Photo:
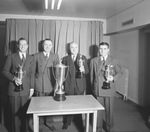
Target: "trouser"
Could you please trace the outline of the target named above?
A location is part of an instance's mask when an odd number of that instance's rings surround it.
[[[9,96],[10,108],[10,115],[11,113],[10,117],[11,115],[10,122],[11,120],[10,124],[11,122],[10,131],[13,132],[26,132],[27,130],[27,116],[26,112],[29,104],[28,97],[29,96],[16,96],[18,97],[13,96]]]
[[[102,130],[103,127],[104,129],[105,130],[109,132],[113,132],[114,130],[114,116],[113,118],[114,104],[115,98],[114,96],[110,97],[106,97],[98,96],[97,99],[100,103],[103,107],[104,105],[105,110],[101,111],[103,110],[98,111],[97,126],[98,130]]]

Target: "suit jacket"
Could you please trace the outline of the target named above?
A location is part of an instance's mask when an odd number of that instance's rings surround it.
[[[82,94],[83,94],[86,88],[86,78],[75,78],[76,72],[75,65],[74,63],[75,63],[80,59],[80,55],[78,53],[75,61],[76,62],[73,62],[72,57],[71,59],[71,55],[69,55],[63,58],[62,63],[66,65],[67,66],[69,66],[69,72],[64,84],[65,84],[65,91],[67,95]],[[87,64],[87,60],[85,56],[83,54],[82,56],[82,60],[84,60],[85,75],[89,73],[89,69]]]
[[[19,52],[15,52],[17,53],[10,54],[7,58],[3,69],[3,73],[5,77],[9,80],[9,84],[8,93],[10,96],[28,96],[29,94],[30,88],[34,88],[34,73],[35,73],[34,69],[35,61],[33,56],[26,54],[26,59],[24,63],[23,70],[23,71],[27,72],[25,73],[25,77],[23,79],[23,86],[24,90],[20,92],[15,92],[14,90],[16,86],[15,82],[13,80],[14,76],[15,78],[15,73],[19,65],[22,65],[22,62],[19,55]]]
[[[108,56],[106,60],[105,65],[111,65],[113,66],[114,76],[114,81],[110,82],[110,85],[111,89],[107,89],[107,90],[101,88],[103,84],[103,81],[105,81],[104,75],[102,71],[103,67],[103,64],[101,60],[101,59],[100,55],[99,57],[94,57],[96,58],[91,59],[90,66],[90,79],[92,86],[94,95],[99,96],[115,96],[116,91],[115,86],[115,82],[118,78],[119,77],[122,75],[122,70],[121,66],[117,60],[110,56]]]
[[[46,59],[43,52],[41,52],[34,55],[35,57],[36,65],[35,84],[35,90],[40,92],[44,92],[45,94],[45,92],[50,93],[54,90],[55,82],[56,82],[53,76],[52,70],[52,66],[54,66],[59,63],[59,58],[57,54],[51,53],[50,54],[48,59]]]

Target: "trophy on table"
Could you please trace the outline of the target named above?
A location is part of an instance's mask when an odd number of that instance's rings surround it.
[[[25,77],[26,71],[23,70],[23,66],[19,65],[17,68],[16,73],[15,71],[15,76],[21,80],[21,83],[24,77]],[[16,92],[23,91],[23,82],[22,84],[16,87],[15,86],[15,90]]]
[[[62,101],[66,100],[64,88],[63,83],[66,79],[68,74],[69,68],[69,66],[67,66],[61,63],[61,60],[60,63],[55,66],[52,67],[52,69],[53,75],[56,81],[58,88],[56,88],[53,99],[57,101]]]
[[[114,72],[113,67],[113,65],[105,65],[103,70],[103,74],[105,79],[104,83],[103,81],[102,89],[110,89],[111,88],[110,85],[110,81],[107,79],[109,76],[113,76]]]
[[[77,64],[79,67],[79,68],[83,66],[84,66],[84,60],[82,59],[82,55],[80,53],[80,57],[78,61],[77,59]],[[84,73],[81,71],[79,70],[81,69],[77,70],[76,75],[77,78],[81,78],[84,77]]]

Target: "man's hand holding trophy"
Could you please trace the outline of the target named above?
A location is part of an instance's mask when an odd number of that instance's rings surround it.
[[[104,74],[103,74],[105,81],[103,83],[102,89],[110,89],[111,88],[110,85],[110,81],[111,83],[114,79],[113,74],[114,73],[113,69],[113,65],[105,65],[103,71]]]
[[[82,55],[80,53],[80,57],[78,61],[77,59],[77,63],[79,67],[79,71],[77,72],[77,76],[80,78],[84,77],[85,70],[84,65],[84,60],[82,59]]]
[[[15,91],[18,92],[23,90],[23,85],[22,81],[25,76],[26,72],[27,71],[23,71],[23,66],[19,65],[16,70],[15,77],[14,81],[15,79],[15,83],[18,87],[15,88]]]

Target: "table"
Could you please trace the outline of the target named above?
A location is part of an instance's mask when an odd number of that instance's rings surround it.
[[[33,114],[33,120],[34,124],[33,129],[34,127],[34,132],[39,132],[39,116],[57,115],[80,114],[86,114],[86,132],[89,132],[89,114],[92,113],[93,113],[93,132],[96,132],[97,118],[97,111],[100,110],[104,110],[104,107],[91,95],[73,95],[69,96],[66,96],[66,100],[64,101],[56,101],[51,97],[45,96],[47,97],[32,97],[32,98],[27,111],[27,114]]]

